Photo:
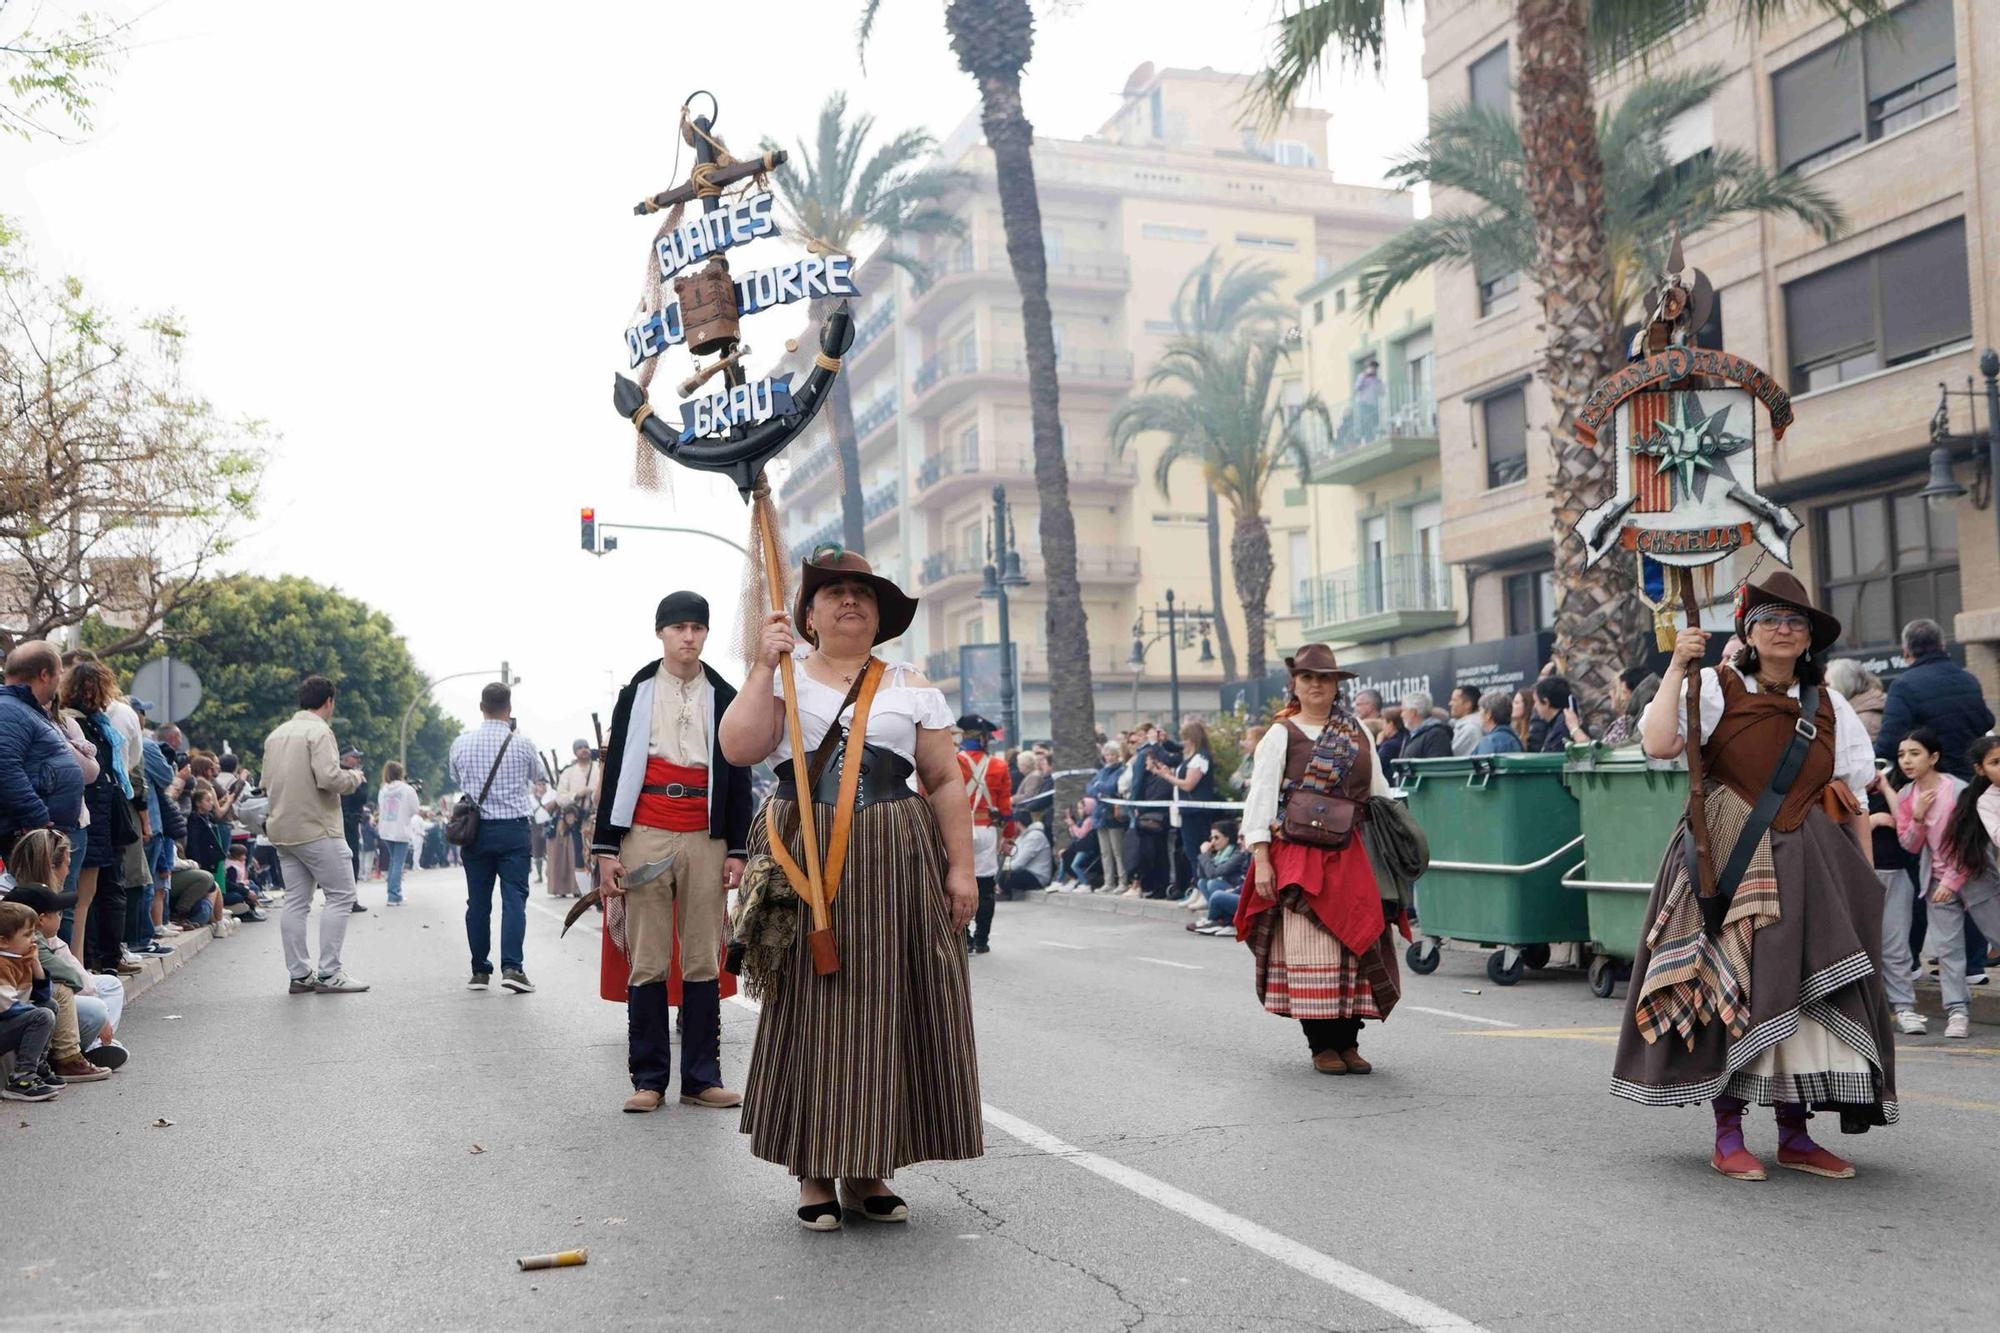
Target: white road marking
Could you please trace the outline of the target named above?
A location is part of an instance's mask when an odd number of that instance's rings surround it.
[[[1398,1007],[1418,1012],[1499,1028],[1516,1028],[1521,1025],[1487,1017],[1477,1016],[1451,1010],[1412,1005],[1402,1005]]]
[[[1135,960],[1185,970],[1206,970],[1202,966],[1188,964],[1162,959],[1140,956],[1135,956]]]
[[[559,923],[564,919],[567,913],[567,908],[559,911],[531,898],[527,905],[537,911],[553,919]],[[601,927],[598,923],[595,913],[587,912],[584,916],[580,917],[574,928],[602,934]]]
[[[1482,1326],[1352,1266],[1128,1166],[1077,1148],[1029,1122],[982,1102],[983,1118],[1002,1132],[1035,1149],[1065,1160],[1368,1304],[1419,1330],[1465,1330],[1469,1333],[1489,1333]],[[761,1012],[760,1003],[740,994],[730,997],[732,1002],[753,1012]]]
[[[1090,946],[1054,941],[1044,940],[1038,942],[1044,946],[1076,951],[1086,951]]]
[[[1361,1270],[1123,1164],[1077,1148],[1035,1126],[987,1104],[982,1109],[987,1122],[1021,1142],[1076,1165],[1362,1301],[1420,1330],[1450,1329],[1486,1333],[1479,1325]]]

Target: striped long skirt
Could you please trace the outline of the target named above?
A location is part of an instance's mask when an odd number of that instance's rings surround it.
[[[841,965],[832,975],[817,976],[811,966],[804,910],[787,976],[764,1002],[747,1082],[741,1124],[755,1156],[783,1165],[796,1177],[886,1177],[910,1162],[974,1158],[983,1154],[982,1122],[965,945],[951,924],[945,886],[947,859],[931,808],[919,797],[864,806],[853,821],[844,877],[829,914]],[[823,844],[835,819],[832,806],[816,805],[816,829]],[[768,852],[767,820],[753,822],[751,855]],[[772,802],[779,828],[797,829],[792,802]],[[794,830],[789,847],[797,857],[801,846]]]

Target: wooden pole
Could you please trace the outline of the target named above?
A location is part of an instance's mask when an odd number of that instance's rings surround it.
[[[814,793],[809,788],[810,756],[803,743],[794,661],[789,654],[780,657],[779,667],[783,681],[787,734],[792,754],[793,778],[799,812],[803,859],[809,882],[804,896],[813,922],[808,942],[815,974],[828,975],[838,970],[839,958],[828,915],[815,822]],[[757,512],[756,525],[760,530],[766,569],[766,585],[772,612],[785,612],[780,582],[781,559],[766,481],[760,476],[756,497]]]
[[[1684,752],[1688,762],[1689,784],[1688,825],[1695,848],[1696,889],[1699,899],[1711,899],[1715,893],[1715,879],[1705,807],[1701,734],[1701,662],[1694,662],[1686,680],[1687,738]],[[1668,567],[1679,582],[1683,610],[1690,628],[1700,628],[1700,609],[1696,594],[1693,570],[1681,567]]]

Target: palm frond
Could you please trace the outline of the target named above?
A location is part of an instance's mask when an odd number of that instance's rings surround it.
[[[1511,117],[1467,102],[1447,107],[1433,118],[1425,139],[1394,161],[1384,177],[1406,189],[1420,182],[1446,186],[1471,194],[1496,208],[1527,213],[1522,147],[1518,128]]]
[[[1264,127],[1273,127],[1304,91],[1314,85],[1322,67],[1330,57],[1344,65],[1381,71],[1385,42],[1386,0],[1280,0],[1272,26],[1273,34],[1264,69],[1255,76],[1246,99],[1246,110]],[[1397,0],[1398,11],[1408,11],[1408,0]]]
[[[1360,279],[1359,296],[1364,311],[1371,317],[1380,313],[1390,296],[1433,266],[1464,266],[1491,273],[1533,270],[1536,252],[1532,220],[1525,214],[1508,214],[1490,210],[1481,214],[1435,213],[1410,225],[1369,253]]]
[[[866,74],[866,52],[883,0],[865,0],[857,23],[856,34],[856,52],[858,65],[862,73]]]
[[[1756,33],[1774,23],[1796,16],[1801,9],[1811,9],[1838,18],[1853,28],[1885,14],[1893,0],[1683,0],[1677,11],[1655,0],[1590,0],[1589,26],[1593,52],[1600,63],[1669,49],[1664,39],[1679,27],[1681,15],[1689,22],[1699,22],[1719,5],[1737,17],[1742,33]]]

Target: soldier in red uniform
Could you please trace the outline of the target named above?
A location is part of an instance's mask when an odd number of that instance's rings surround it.
[[[1012,781],[1006,762],[988,753],[990,739],[1000,728],[981,715],[969,713],[955,720],[961,736],[958,758],[963,784],[973,812],[974,869],[978,890],[978,907],[968,943],[969,951],[976,954],[990,953],[990,932],[995,905],[1000,843],[1018,830],[1012,819]]]

